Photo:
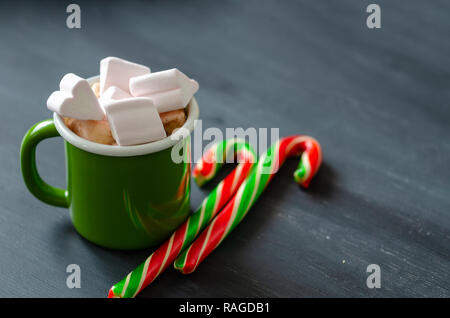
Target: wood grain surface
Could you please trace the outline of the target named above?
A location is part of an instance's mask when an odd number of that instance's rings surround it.
[[[279,128],[282,136],[300,133],[315,136],[323,146],[324,164],[308,191],[301,190],[291,179],[297,160],[289,160],[242,223],[192,275],[183,276],[171,268],[139,296],[144,297],[450,297],[450,41],[450,2],[444,0],[424,1],[414,0],[376,1],[382,7],[382,29],[370,30],[366,27],[366,6],[373,1],[284,1],[138,1],[78,2],[82,11],[82,29],[72,30],[65,26],[67,1],[51,2],[1,2],[0,7],[0,177],[0,297],[105,297],[109,288],[143,260],[151,251],[119,252],[98,247],[81,238],[72,227],[68,211],[39,202],[27,190],[22,180],[19,165],[19,149],[22,137],[31,125],[51,116],[44,103],[64,74],[70,72],[86,77],[98,74],[99,60],[107,56],[117,56],[150,66],[155,71],[177,67],[201,84],[197,95],[204,127]],[[63,141],[57,138],[41,143],[37,154],[40,174],[51,184],[65,186]],[[81,289],[66,288],[66,266],[73,263],[81,266]],[[366,285],[368,264],[378,264],[381,269],[381,289],[369,289]],[[195,209],[211,188],[198,189],[193,182],[191,205]]]

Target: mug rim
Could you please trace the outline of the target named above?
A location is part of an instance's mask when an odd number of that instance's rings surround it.
[[[106,145],[90,141],[79,136],[70,130],[65,124],[61,116],[54,111],[53,120],[57,130],[63,139],[72,145],[82,150],[96,154],[107,156],[125,157],[143,155],[158,152],[170,148],[179,142],[190,136],[194,128],[194,121],[198,119],[199,115],[199,106],[194,96],[188,104],[188,115],[185,123],[181,128],[187,129],[190,134],[184,135],[176,132],[160,140],[140,145],[120,146]],[[87,79],[88,83],[91,85],[99,80],[99,76],[95,76]]]

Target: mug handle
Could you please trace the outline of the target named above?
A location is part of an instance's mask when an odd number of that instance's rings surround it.
[[[60,136],[56,128],[52,119],[48,119],[38,123],[31,127],[25,135],[22,141],[20,153],[21,167],[22,175],[25,183],[30,192],[37,198],[42,201],[51,205],[62,207],[68,207],[68,192],[67,190],[54,187],[46,183],[40,176],[36,167],[36,148],[39,142],[45,139]]]

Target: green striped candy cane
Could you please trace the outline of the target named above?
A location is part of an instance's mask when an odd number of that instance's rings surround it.
[[[301,154],[301,159],[298,167],[294,174],[294,178],[297,183],[306,188],[318,170],[322,160],[322,154],[320,144],[314,139],[310,137],[301,135],[297,135],[283,138],[277,142],[264,154],[260,158],[256,167],[240,187],[236,194],[218,214],[208,226],[192,244],[178,256],[174,263],[174,267],[185,274],[193,272],[199,265],[225,238],[242,220],[248,212],[253,204],[262,193],[287,157]]]
[[[199,184],[203,184],[214,177],[225,160],[228,162],[231,156],[241,163],[222,181],[217,186],[203,201],[200,207],[172,234],[168,240],[164,243],[151,255],[133,271],[129,273],[126,277],[112,287],[108,294],[108,298],[125,297],[134,297],[155,279],[172,263],[179,253],[191,243],[200,232],[235,193],[255,165],[257,160],[255,152],[245,141],[237,139],[231,139],[218,143],[206,151],[203,157],[194,169],[193,175],[196,180],[200,180]]]

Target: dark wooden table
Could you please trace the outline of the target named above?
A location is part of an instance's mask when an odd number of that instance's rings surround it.
[[[23,135],[32,124],[52,116],[44,105],[48,95],[57,88],[60,78],[69,71],[85,77],[98,74],[98,61],[105,56],[117,56],[148,65],[155,71],[177,67],[199,81],[201,88],[197,95],[204,127],[279,128],[281,136],[300,133],[312,135],[322,143],[325,163],[308,191],[300,190],[291,177],[298,160],[289,160],[243,222],[193,275],[184,276],[170,269],[142,293],[141,297],[232,297],[237,296],[302,297],[317,296],[450,297],[450,25],[448,1],[376,1],[382,7],[382,29],[370,30],[365,25],[367,1],[264,1],[179,1],[79,3],[82,10],[82,27],[79,31],[66,28],[66,2],[14,2],[0,4],[0,141],[0,297],[104,297],[110,287],[144,259],[150,251],[124,252],[103,249],[81,238],[72,227],[68,211],[46,205],[31,196],[22,181],[19,166],[19,147]],[[52,185],[65,186],[63,140],[56,138],[42,144],[37,152],[40,174]],[[81,289],[66,288],[66,266],[73,263],[81,266]],[[369,289],[366,285],[368,264],[378,264],[381,269],[381,289]],[[195,209],[209,190],[199,189],[193,184],[191,204]]]

